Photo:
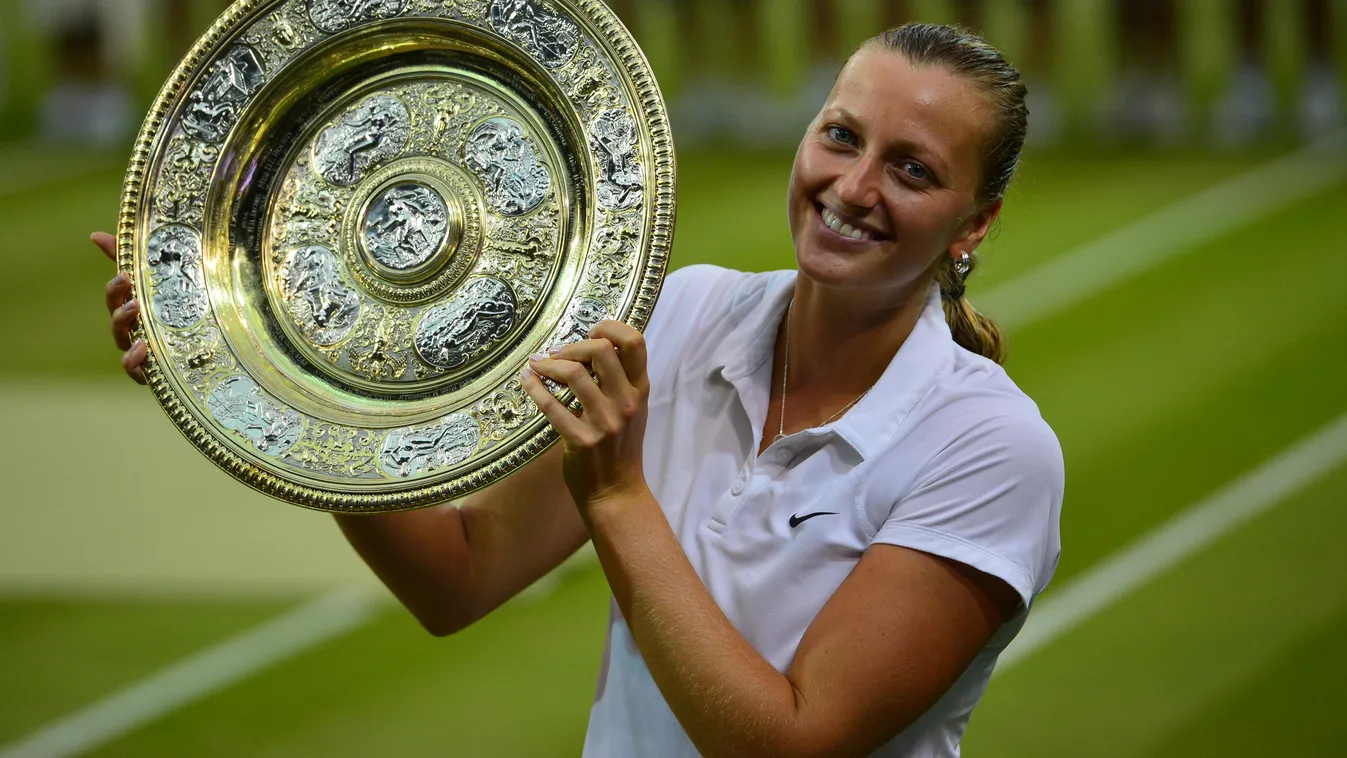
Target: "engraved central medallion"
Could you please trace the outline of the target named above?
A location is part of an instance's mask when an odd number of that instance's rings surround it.
[[[447,204],[438,191],[420,182],[404,182],[389,188],[380,195],[366,213],[362,238],[367,251],[376,263],[400,274],[410,274],[430,261],[446,242],[456,242],[460,230],[456,220],[449,217]]]

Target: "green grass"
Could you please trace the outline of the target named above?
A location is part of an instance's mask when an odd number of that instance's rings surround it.
[[[238,687],[180,711],[167,720],[98,751],[92,755],[137,757],[146,755],[241,756],[351,755],[574,756],[580,753],[600,662],[607,618],[606,582],[593,566],[565,583],[546,602],[511,604],[447,642],[431,638],[403,612],[392,612],[360,631],[272,669]]]
[[[1060,436],[1069,465],[1059,586],[1189,506],[1347,411],[1347,259],[1338,231],[1346,184],[1227,235],[1013,335],[1010,373],[1036,400]],[[1324,756],[1341,754],[1347,671],[1347,553],[1336,544],[1347,531],[1346,466],[1184,562],[1025,660],[994,682],[974,716],[964,745],[967,756]],[[602,646],[608,594],[601,573],[594,568],[569,578],[554,596],[510,606],[456,638],[431,640],[401,611],[170,715],[96,752],[105,756],[576,755],[582,740]],[[278,610],[274,604],[0,602],[0,745]],[[106,172],[13,198],[0,206],[0,227],[9,233],[11,278],[22,283],[0,306],[9,349],[0,355],[0,377],[118,377],[100,294],[111,268],[85,239],[90,230],[112,224],[119,176]],[[1261,161],[1267,156],[1147,155],[1030,157],[971,291],[987,288]],[[784,214],[789,155],[684,155],[674,265],[706,262],[751,269],[789,267],[792,257]]]
[[[1340,690],[1318,697],[1328,682],[1340,683],[1347,674],[1340,641],[1318,647],[1311,646],[1347,615],[1347,555],[1338,544],[1347,524],[1341,493],[1347,490],[1347,466],[1341,469],[1094,618],[1040,654],[1029,658],[992,685],[970,728],[965,754],[1027,757],[1082,755],[1103,758],[1130,756],[1339,756],[1342,742],[1326,738],[1342,731]]]
[[[264,621],[284,609],[280,603],[192,603],[11,600],[0,604],[0,682],[0,746],[18,739],[37,728],[142,677],[148,672],[163,667]]]

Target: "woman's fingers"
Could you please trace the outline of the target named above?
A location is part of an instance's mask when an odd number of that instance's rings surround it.
[[[607,404],[604,393],[595,382],[585,364],[574,361],[536,356],[530,360],[529,368],[537,374],[569,387],[573,391],[592,420],[606,419],[610,414],[606,411]]]
[[[542,382],[538,374],[526,367],[520,377],[521,386],[560,435],[571,444],[582,446],[591,446],[597,443],[597,433],[587,424],[576,416],[553,395]]]
[[[122,363],[125,373],[137,383],[145,385],[144,364],[148,355],[148,349],[144,340],[131,341],[131,332],[140,313],[139,301],[127,300],[131,287],[130,278],[124,273],[119,273],[105,286],[105,303],[111,318],[111,328],[114,341],[119,350],[123,350]],[[116,260],[116,238],[104,232],[97,232],[90,236],[92,241],[110,260]]]
[[[630,385],[614,345],[606,339],[592,339],[552,349],[549,354],[553,359],[576,362],[590,365],[597,376],[599,386],[607,394],[618,388]]]
[[[148,352],[146,344],[143,340],[137,340],[124,354],[122,358],[122,364],[127,375],[141,385],[147,384],[143,368]]]
[[[110,234],[103,232],[96,232],[90,237],[94,244],[100,248],[109,259],[116,261],[116,238]]]
[[[105,285],[105,303],[109,314],[113,314],[125,304],[130,288],[130,280],[125,273],[119,273]]]
[[[634,387],[643,392],[648,391],[647,364],[647,356],[645,340],[641,332],[624,323],[606,319],[594,327],[590,334],[593,339],[605,339],[616,347],[618,356],[629,380]]]
[[[111,322],[113,338],[118,348],[125,351],[131,349],[131,331],[140,312],[139,301],[131,300],[113,312]]]

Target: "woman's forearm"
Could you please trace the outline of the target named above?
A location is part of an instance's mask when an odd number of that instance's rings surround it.
[[[788,678],[775,670],[732,625],[705,588],[683,551],[653,495],[644,495],[592,505],[586,515],[594,545],[619,606],[656,684],[696,747],[706,756],[805,755],[816,752],[801,724],[796,690]]]

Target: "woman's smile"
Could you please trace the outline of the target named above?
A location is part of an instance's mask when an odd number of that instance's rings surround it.
[[[820,202],[817,206],[817,217],[822,227],[821,231],[826,239],[831,239],[846,244],[861,245],[884,240],[884,236],[877,231],[857,220],[829,208]]]

